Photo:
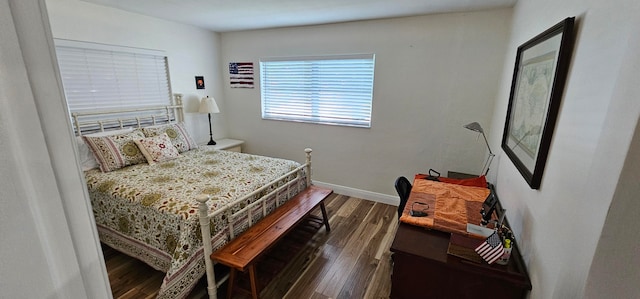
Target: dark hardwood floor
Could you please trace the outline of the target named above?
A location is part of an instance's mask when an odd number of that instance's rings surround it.
[[[327,233],[321,222],[311,217],[299,225],[274,247],[257,265],[261,288],[261,298],[389,298],[391,283],[391,266],[389,249],[397,227],[396,207],[351,197],[334,194],[325,201],[330,220],[331,231]],[[120,299],[137,298],[155,298],[165,273],[155,270],[143,263],[118,252],[106,246],[102,246],[114,298]],[[205,277],[198,284],[187,298],[194,299],[207,298]],[[218,298],[226,298],[225,284],[218,289]],[[235,293],[234,298],[250,298],[241,294]],[[321,217],[319,210],[312,213]]]

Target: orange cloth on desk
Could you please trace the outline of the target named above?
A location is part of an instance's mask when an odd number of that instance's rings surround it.
[[[467,223],[479,224],[481,219],[480,211],[483,203],[491,191],[487,188],[467,186],[427,180],[417,176],[415,177],[411,193],[401,217],[400,221],[408,224],[425,227],[458,234],[468,235],[466,228]],[[429,204],[428,217],[416,217],[410,216],[411,204],[416,201],[424,202]],[[422,206],[416,205],[416,210],[422,210]]]
[[[431,194],[423,193],[411,192],[403,211],[400,221],[403,222],[414,225],[419,226],[431,228],[434,226],[434,215],[433,211],[436,204],[436,199],[435,195]],[[428,204],[430,206],[427,210],[427,216],[421,217],[414,217],[410,215],[411,208],[414,202],[420,202]],[[423,211],[426,207],[422,205],[415,205],[415,209],[419,211]]]
[[[463,179],[458,179],[443,177],[438,177],[437,180],[441,182],[450,183],[454,184],[467,186],[486,187],[487,185],[486,176],[482,175],[482,176],[475,177]],[[417,174],[414,179],[426,179],[430,176],[426,174]]]

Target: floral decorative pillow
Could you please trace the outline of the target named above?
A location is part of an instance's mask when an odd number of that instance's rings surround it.
[[[94,156],[93,152],[85,142],[82,136],[76,136],[78,149],[83,171],[87,171],[95,168],[99,168],[99,165]],[[94,137],[99,137],[129,133],[133,131],[133,128],[126,128],[124,129],[114,130],[88,134],[85,136]]]
[[[179,153],[181,153],[193,149],[197,148],[197,145],[191,137],[188,132],[185,128],[183,123],[174,123],[168,124],[143,128],[142,129],[146,137],[151,137],[160,135],[164,133],[170,138],[172,144],[175,146]]]
[[[137,140],[134,140],[138,147],[146,158],[147,162],[151,165],[153,164],[170,160],[180,157],[180,155],[176,147],[172,144],[170,139],[165,132],[161,135],[155,136]]]
[[[146,159],[134,141],[140,139],[146,138],[141,130],[137,129],[129,133],[106,136],[83,136],[85,142],[89,147],[99,165],[102,172],[109,172],[127,166],[146,162]]]

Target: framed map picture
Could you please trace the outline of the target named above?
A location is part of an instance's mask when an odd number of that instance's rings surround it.
[[[572,50],[574,17],[569,17],[518,47],[505,125],[501,146],[507,155],[525,179],[532,189],[539,189],[560,105]]]

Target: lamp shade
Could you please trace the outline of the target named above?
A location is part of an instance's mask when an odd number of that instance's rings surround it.
[[[220,111],[214,98],[208,96],[201,99],[199,108],[198,112],[201,113],[219,113]]]
[[[484,133],[482,128],[480,124],[477,122],[474,122],[467,124],[463,126],[465,128],[476,132],[483,133]]]

